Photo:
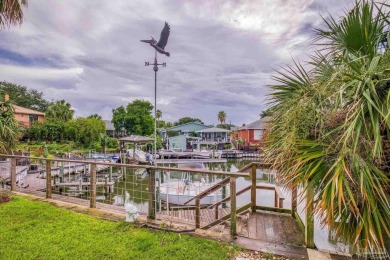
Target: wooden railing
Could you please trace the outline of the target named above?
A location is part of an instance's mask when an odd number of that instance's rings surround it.
[[[236,172],[213,171],[209,170],[166,167],[160,167],[149,165],[123,164],[104,162],[96,162],[87,160],[55,159],[0,154],[0,158],[9,158],[11,162],[11,166],[10,187],[12,191],[16,190],[16,159],[40,160],[46,163],[46,198],[52,198],[52,176],[51,174],[53,162],[59,162],[80,163],[90,165],[90,208],[96,208],[96,186],[97,165],[106,165],[112,167],[121,167],[138,169],[141,168],[148,170],[148,191],[154,191],[156,188],[155,176],[156,170],[165,171],[183,171],[191,173],[195,173],[215,175],[220,175],[225,177],[223,180],[197,195],[186,202],[187,204],[195,199],[195,207],[187,207],[195,209],[195,224],[196,228],[206,229],[224,221],[230,219],[231,225],[231,234],[236,236],[237,232],[236,227],[237,215],[247,211],[256,212],[256,210],[265,210],[286,213],[290,213],[292,217],[296,218],[304,229],[306,246],[310,247],[314,247],[314,235],[313,206],[306,207],[306,220],[304,224],[297,213],[297,192],[296,188],[292,190],[292,204],[291,209],[284,208],[284,197],[279,187],[275,185],[261,184],[257,184],[256,176],[256,172],[258,168],[268,167],[269,165],[261,163],[251,163]],[[215,209],[214,221],[202,227],[200,221],[201,199],[210,193],[222,188],[222,187],[229,185],[230,189],[230,195],[215,203],[206,207],[209,209]],[[256,204],[256,195],[258,189],[263,190],[274,190],[274,207],[270,207],[260,206]],[[147,219],[156,219],[156,201],[155,192],[148,192],[148,208]],[[251,192],[250,202],[237,209],[237,197],[249,191]],[[250,178],[251,184],[237,191],[236,188],[236,179],[239,177]],[[222,205],[230,201],[230,214],[221,217],[218,213],[218,208]],[[309,194],[311,189],[308,189]]]

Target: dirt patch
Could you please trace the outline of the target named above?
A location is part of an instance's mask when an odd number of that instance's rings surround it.
[[[7,190],[0,190],[0,204],[6,203],[10,201],[11,199],[10,192]]]

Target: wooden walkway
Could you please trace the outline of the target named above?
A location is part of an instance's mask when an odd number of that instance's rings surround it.
[[[164,219],[169,219],[175,222],[184,224],[184,223],[189,225],[195,227],[195,218],[196,214],[194,209],[190,209],[186,210],[177,210],[169,211],[169,212],[165,210],[157,213],[158,217],[159,218],[166,220]],[[200,209],[200,223],[201,227],[207,225],[211,223],[215,220],[215,210],[213,209]],[[221,217],[225,216],[231,213],[229,208],[219,208],[218,211],[218,216]]]

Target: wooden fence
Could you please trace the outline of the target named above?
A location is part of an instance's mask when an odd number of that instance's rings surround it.
[[[291,209],[284,208],[284,197],[279,187],[275,185],[258,184],[256,180],[256,173],[257,169],[269,166],[261,163],[251,163],[236,172],[215,171],[199,169],[185,169],[185,172],[224,176],[223,180],[204,191],[185,203],[195,200],[195,227],[206,229],[211,227],[223,221],[230,220],[230,232],[232,236],[237,234],[236,224],[237,220],[237,215],[247,210],[254,212],[261,210],[292,214],[290,215],[297,220],[305,234],[305,242],[308,247],[314,247],[314,233],[313,206],[306,207],[306,219],[305,224],[301,219],[297,213],[297,189],[292,190],[292,204]],[[96,182],[97,166],[102,165],[131,168],[137,169],[142,168],[148,170],[148,191],[156,191],[156,186],[155,175],[156,171],[183,171],[179,168],[154,166],[148,165],[121,164],[106,162],[97,162],[80,160],[40,158],[14,155],[0,155],[0,158],[9,158],[11,162],[10,165],[10,187],[12,191],[16,191],[16,165],[17,159],[34,160],[40,160],[46,164],[46,189],[45,187],[46,198],[52,198],[52,178],[51,171],[54,162],[83,163],[90,166],[90,198],[90,208],[96,208]],[[207,206],[208,209],[214,209],[214,221],[202,227],[200,222],[201,208],[200,202],[203,197],[217,189],[220,189],[228,185],[230,188],[230,195],[211,205]],[[260,206],[256,204],[256,194],[258,189],[263,190],[274,190],[274,207]],[[148,192],[148,209],[147,218],[152,220],[156,219],[156,192]],[[249,190],[251,195],[249,203],[237,209],[237,197]],[[250,178],[251,184],[238,191],[237,191],[236,179],[240,177]],[[230,201],[230,214],[225,216],[218,216],[218,208],[222,205]],[[308,188],[308,196],[314,196]]]

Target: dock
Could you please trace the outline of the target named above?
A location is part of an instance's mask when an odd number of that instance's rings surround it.
[[[75,181],[77,182],[60,183],[55,184],[54,186],[57,187],[70,187],[89,186],[91,185],[90,182],[79,182]],[[99,187],[97,186],[113,185],[116,183],[114,182],[96,182],[96,186]]]
[[[222,153],[221,158],[233,159],[246,158],[259,158],[260,156],[261,155],[257,152],[251,152],[238,150],[230,149],[228,150],[221,150]]]
[[[157,159],[154,161],[158,164],[162,164],[177,163],[177,164],[184,163],[223,163],[227,162],[227,159],[209,158],[211,159]]]
[[[76,174],[82,172],[89,173],[89,165],[84,164],[72,163],[67,164],[69,165],[65,165],[57,167],[53,167],[51,171],[51,175],[54,176],[58,176],[72,174]],[[98,165],[96,170],[99,172],[103,171],[109,168],[109,166],[105,165]],[[46,178],[46,169],[42,169],[38,171],[35,171],[40,173],[38,176],[41,178]]]

